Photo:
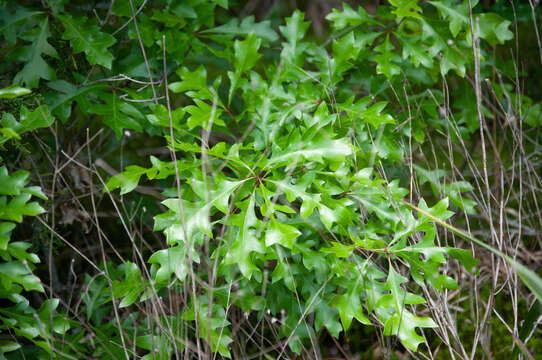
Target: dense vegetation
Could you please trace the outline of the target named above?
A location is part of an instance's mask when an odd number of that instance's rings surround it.
[[[532,359],[542,357],[542,339],[538,325],[542,310],[542,201],[542,135],[540,7],[537,2],[392,0],[371,2],[186,0],[4,1],[0,1],[0,359],[59,359],[320,358]]]

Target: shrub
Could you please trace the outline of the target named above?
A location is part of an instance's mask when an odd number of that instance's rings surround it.
[[[21,292],[45,291],[30,262],[38,262],[38,256],[25,252],[30,245],[2,235],[0,254],[3,258],[0,297],[11,302],[2,313],[2,329],[29,340],[42,349],[38,356],[120,358],[168,359],[186,353],[217,353],[226,358],[246,356],[231,342],[249,341],[260,325],[262,344],[251,343],[246,353],[264,352],[266,337],[279,358],[291,352],[300,355],[305,346],[316,348],[323,329],[336,339],[355,322],[378,327],[385,336],[396,335],[407,350],[415,352],[425,340],[423,328],[438,328],[425,306],[428,293],[458,289],[457,281],[448,272],[455,258],[472,274],[478,274],[471,251],[452,246],[436,229],[457,213],[472,217],[477,211],[469,181],[448,181],[445,170],[415,161],[413,154],[440,133],[452,134],[448,141],[460,144],[478,131],[483,119],[496,117],[480,100],[480,80],[501,67],[482,60],[490,58],[492,49],[513,38],[509,20],[475,6],[471,15],[469,3],[392,1],[371,15],[362,7],[354,9],[346,3],[326,16],[332,28],[327,42],[307,36],[310,24],[298,9],[276,29],[268,20],[257,22],[251,16],[240,19],[230,16],[228,1],[147,2],[99,2],[95,16],[89,16],[87,3],[46,2],[47,7],[3,3],[0,27],[14,83],[34,90],[34,105],[20,105],[19,122],[10,112],[2,115],[2,145],[21,146],[22,133],[48,126],[58,119],[49,151],[55,159],[55,178],[74,158],[59,166],[64,144],[59,134],[77,139],[87,127],[87,140],[75,154],[88,146],[88,156],[76,161],[88,163],[90,196],[85,203],[89,210],[85,221],[91,224],[102,256],[92,273],[85,269],[85,283],[78,294],[83,311],[74,311],[65,303],[58,314],[59,301],[54,293],[35,310]],[[44,211],[37,203],[26,203],[32,195],[47,199],[37,187],[25,187],[28,173],[0,168],[0,208],[1,219],[20,222],[22,215],[36,216]],[[131,245],[119,257],[134,253],[133,261],[107,259],[95,198],[110,200],[119,217],[112,235],[120,234]],[[165,234],[165,245],[158,239],[142,250],[137,242],[153,235],[148,231],[134,231],[124,199],[137,199],[152,204],[135,212],[138,217],[153,213],[153,231]],[[535,127],[540,125],[540,104],[525,96],[516,105],[529,110],[524,113],[525,126]],[[131,164],[105,182],[95,164],[108,171],[107,158],[122,164],[125,142],[135,152],[124,155]],[[90,134],[105,129],[111,149],[92,152]],[[49,252],[59,235],[55,230],[55,181],[53,177]],[[170,153],[139,156],[134,150],[157,144]],[[536,294],[539,279],[523,267],[517,269]],[[0,97],[29,96],[24,88],[9,87]],[[504,83],[495,95],[501,99],[514,97],[513,89]],[[18,348],[17,342],[8,341],[0,350],[7,355]],[[427,183],[431,191],[424,195],[414,186]],[[4,221],[1,234],[9,234],[14,225]],[[94,180],[103,193],[95,194]],[[111,248],[123,246],[117,238]],[[119,208],[116,190],[122,195]]]

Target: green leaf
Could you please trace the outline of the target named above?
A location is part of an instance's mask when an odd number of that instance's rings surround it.
[[[110,300],[111,295],[108,281],[106,280],[104,276],[95,277],[85,274],[85,279],[86,291],[81,294],[81,298],[85,305],[85,316],[94,323],[99,324],[104,314],[102,305]]]
[[[430,1],[431,4],[437,8],[440,14],[443,19],[447,19],[449,23],[450,32],[452,33],[453,37],[457,37],[463,26],[468,26],[470,22],[469,19],[469,0],[464,0],[460,5],[456,2],[449,0],[444,1]],[[477,1],[473,0],[471,3],[473,7],[476,5]]]
[[[6,251],[8,247],[8,244],[10,239],[11,231],[15,228],[15,224],[7,222],[0,222],[0,252],[2,251]]]
[[[293,249],[295,239],[302,234],[296,227],[278,222],[273,218],[271,218],[270,223],[265,235],[265,245],[269,247],[275,244],[279,244],[289,249]]]
[[[240,23],[238,18],[232,18],[228,23],[211,29],[202,30],[201,34],[226,34],[234,36],[248,35],[253,32],[257,37],[273,43],[278,39],[278,36],[271,26],[271,22],[268,20],[256,23],[254,21],[254,16],[246,16]]]
[[[8,127],[2,127],[4,128],[0,128],[0,133],[5,136],[1,137],[0,138],[0,144],[2,144],[7,141],[11,139],[13,139],[20,140],[21,138],[17,132],[12,128]],[[10,114],[9,113],[5,113],[3,117],[3,118],[7,118],[9,117],[13,119],[15,121],[14,117]]]
[[[354,318],[364,325],[371,325],[370,320],[365,316],[363,312],[363,308],[361,303],[359,294],[354,287],[344,294],[339,295],[335,295],[330,304],[339,311],[340,318],[344,329],[347,330],[349,329]]]
[[[168,283],[172,274],[174,274],[179,281],[183,282],[188,274],[188,259],[186,249],[181,243],[176,246],[154,252],[149,259],[148,262],[152,264],[158,264],[159,267],[156,273],[155,281],[158,283]]]
[[[446,34],[447,32],[445,26],[439,22],[433,21],[428,18],[423,18],[419,20],[422,26],[421,33],[421,39],[428,44],[428,54],[434,57],[440,54],[442,50],[448,48],[449,46],[448,38]]]
[[[30,112],[24,105],[21,109],[20,120],[21,129],[20,127],[20,133],[34,130],[39,128],[51,126],[54,122],[54,119],[46,105],[42,105]]]
[[[33,263],[39,263],[40,261],[39,257],[33,253],[28,253],[27,250],[33,245],[28,242],[18,241],[17,242],[13,242],[8,245],[8,252],[11,257],[22,262]]]
[[[15,284],[19,284],[23,287],[25,291],[30,291],[35,290],[40,292],[44,292],[44,289],[39,278],[31,273],[28,267],[21,263],[17,262],[8,262],[6,263],[0,263],[0,284],[6,289],[10,290]]]
[[[456,259],[464,266],[466,270],[472,273],[477,273],[477,265],[480,260],[474,258],[471,251],[469,250],[454,248],[446,248],[446,253],[452,257]]]
[[[11,85],[11,86],[1,89],[0,90],[0,99],[12,99],[21,96],[26,95],[31,93],[31,90],[17,86],[18,85]]]
[[[375,213],[379,218],[393,222],[395,224],[400,223],[401,219],[399,215],[391,205],[393,205],[388,202],[384,202],[379,199],[373,199],[366,197],[362,197],[354,196],[367,210]]]
[[[8,340],[1,340],[0,343],[0,356],[13,351],[17,350],[21,348],[21,344],[17,342]]]
[[[524,113],[524,121],[531,126],[535,127],[541,125],[542,123],[542,107],[541,103],[537,103],[533,105],[528,107]]]
[[[298,10],[296,10],[290,18],[286,18],[286,25],[279,27],[281,33],[286,39],[290,44],[295,44],[303,38],[310,24],[310,22],[303,21],[304,13]]]
[[[424,199],[421,198],[417,207],[424,211],[420,214],[418,214],[418,219],[420,223],[430,221],[434,218],[436,218],[443,221],[451,217],[455,213],[448,211],[449,203],[448,198],[441,199],[438,203],[431,208],[428,207]],[[426,216],[425,214],[430,214],[431,217]]]
[[[175,72],[181,77],[181,82],[174,82],[169,85],[170,90],[176,93],[184,93],[190,90],[196,90],[195,92],[188,94],[193,98],[197,98],[212,101],[215,97],[208,87],[207,84],[207,72],[204,66],[199,66],[194,72],[185,67],[179,69]]]
[[[131,17],[132,15],[131,7],[130,2],[131,2],[133,6],[136,11],[143,4],[144,0],[132,0],[130,1],[121,1],[117,2],[115,1],[112,5],[111,11],[114,15],[127,17]]]
[[[211,188],[213,181],[208,181],[207,195],[204,193],[205,187],[202,181],[193,179],[191,182],[192,189],[201,199],[206,201],[207,206],[213,205],[223,213],[227,215],[229,208],[229,199],[233,192],[241,185],[248,180],[232,181],[220,175],[214,177],[214,189]]]
[[[258,272],[260,271],[254,263],[252,256],[252,252],[264,253],[265,249],[261,241],[256,235],[257,233],[256,226],[259,222],[254,212],[255,197],[253,193],[249,199],[239,204],[241,213],[231,216],[231,224],[239,228],[238,232],[234,235],[234,239],[226,256],[226,264],[237,264],[242,274],[245,278],[250,279],[254,271]]]
[[[262,41],[253,33],[251,33],[242,41],[236,40],[234,43],[234,57],[233,61],[234,71],[228,73],[231,83],[229,94],[229,104],[235,91],[239,85],[240,78],[244,73],[250,69],[257,63],[261,56],[258,52]]]
[[[124,279],[121,281],[114,281],[112,285],[113,291],[115,298],[122,298],[118,308],[124,308],[134,303],[139,297],[139,296],[145,289],[142,279],[141,271],[136,264],[129,262],[124,262],[119,268],[120,270],[124,270]]]
[[[222,114],[222,110],[216,106],[210,105],[203,101],[198,99],[194,99],[195,105],[191,105],[184,108],[184,111],[188,112],[190,116],[187,121],[187,125],[189,129],[196,127],[201,127],[207,129],[209,123],[212,119],[213,124],[220,125],[224,125],[224,121],[220,119],[220,115]]]
[[[21,223],[23,215],[27,215],[32,216],[45,212],[45,211],[38,203],[32,202],[28,204],[24,203],[24,201],[30,198],[30,194],[24,194],[14,198],[11,202],[6,204],[5,199],[2,202],[0,199],[0,219],[18,222]]]
[[[319,136],[305,142],[301,141],[297,143],[293,143],[287,148],[283,150],[277,149],[264,168],[276,168],[286,164],[295,165],[299,165],[306,161],[315,161],[323,164],[325,159],[339,162],[344,160],[347,156],[351,155],[353,151],[349,140],[345,138],[339,139],[330,139],[327,134],[321,133]]]
[[[397,313],[393,315],[386,321],[383,334],[386,335],[397,335],[405,346],[413,351],[417,351],[418,345],[422,343],[426,340],[416,332],[416,328],[420,327],[427,328],[435,328],[439,326],[431,319],[427,317],[419,317],[413,314],[409,311],[405,309],[401,313]]]
[[[343,10],[341,11],[337,9],[332,9],[332,12],[327,15],[326,19],[333,22],[333,28],[340,30],[345,28],[349,26],[357,26],[366,23],[374,23],[375,21],[370,17],[362,6],[358,7],[357,11],[353,10],[347,2],[342,2]]]
[[[316,307],[315,312],[315,320],[314,325],[316,329],[320,329],[324,325],[326,328],[333,337],[338,338],[341,331],[342,331],[342,327],[340,323],[337,319],[337,311],[335,308],[331,307],[325,302],[321,300]]]
[[[393,307],[395,308],[395,313],[385,321],[384,331],[384,335],[398,335],[402,343],[411,350],[416,351],[419,344],[426,340],[415,332],[417,327],[426,327],[433,328],[437,326],[432,319],[425,317],[424,318],[416,316],[406,309],[405,305],[408,293],[401,288],[401,284],[407,282],[407,279],[395,271],[392,265],[390,264],[386,286],[390,291],[392,298]]]
[[[8,11],[9,7],[0,8],[0,31],[5,37],[9,44],[12,45],[16,43],[17,36],[21,36],[20,32],[21,28],[15,25],[23,25],[20,27],[32,22],[33,18],[44,14],[44,12],[31,10],[16,4],[9,4],[14,6],[15,12]]]
[[[55,92],[44,94],[51,113],[60,118],[63,123],[66,123],[72,112],[72,105],[75,100],[82,111],[87,112],[91,105],[88,94],[107,87],[103,84],[95,84],[87,86],[77,86],[63,80],[59,80],[47,83],[47,86]]]
[[[292,268],[288,262],[284,261],[283,255],[279,255],[279,259],[271,275],[273,285],[281,280],[282,280],[287,289],[291,291],[292,293],[296,291],[296,283],[293,272],[296,270]],[[279,249],[278,253],[282,254]]]
[[[170,120],[168,110],[163,104],[153,105],[149,106],[154,113],[152,114],[146,115],[147,120],[153,125],[163,127],[170,128]],[[171,111],[171,120],[173,128],[178,130],[182,129],[183,125],[181,122],[185,114],[185,110],[181,107]]]
[[[139,166],[134,165],[130,165],[122,172],[110,178],[105,187],[103,191],[112,191],[120,187],[121,189],[120,194],[123,195],[132,191],[137,187],[141,176],[144,174],[147,174],[148,170]]]
[[[361,119],[367,122],[371,125],[377,130],[381,125],[386,124],[394,124],[395,122],[394,118],[388,114],[381,114],[381,113],[387,105],[387,102],[381,101],[383,102],[378,102],[366,109],[361,111],[359,115]]]
[[[460,181],[444,184],[439,179],[446,175],[445,170],[438,169],[430,171],[422,168],[414,164],[413,167],[416,171],[421,185],[429,181],[432,190],[435,196],[444,196],[449,197],[453,204],[457,207],[463,210],[469,214],[476,214],[474,201],[463,196],[462,193],[472,191],[473,189],[472,185],[468,182]]]
[[[224,9],[228,9],[228,0],[213,0],[215,3]]]
[[[358,56],[361,50],[366,46],[371,44],[381,34],[376,32],[367,34],[359,35],[355,36],[354,32],[351,32],[337,40],[334,40],[332,44],[333,58],[337,61],[338,67],[343,66],[351,60],[354,61]]]
[[[24,84],[31,88],[37,87],[40,79],[53,80],[55,77],[55,72],[53,68],[49,66],[42,56],[44,54],[53,57],[57,57],[57,53],[54,47],[49,44],[47,40],[51,35],[49,29],[48,18],[45,18],[38,27],[32,30],[28,36],[25,36],[25,40],[31,41],[33,45],[25,46],[21,52],[22,56],[19,59],[25,62],[23,69],[17,73],[13,80],[16,84]]]
[[[3,128],[0,131],[6,136],[0,139],[0,143],[3,143],[11,138],[20,139],[23,133],[44,127],[50,126],[54,121],[54,119],[46,105],[42,105],[31,111],[24,106],[21,106],[20,118],[20,122],[17,122],[15,118],[9,113],[5,113],[2,119]]]
[[[221,305],[213,304],[210,312],[209,309],[209,305],[198,301],[197,307],[192,305],[190,309],[183,314],[183,319],[188,320],[195,320],[196,316],[197,316],[200,329],[200,338],[206,341],[210,341],[210,347],[213,352],[217,352],[222,356],[226,358],[232,358],[228,347],[234,340],[230,337],[231,333],[227,326],[230,324],[226,319],[226,314],[224,309]]]
[[[254,33],[251,33],[242,41],[235,40],[234,45],[234,57],[233,64],[235,71],[239,73],[243,73],[250,69],[257,63],[261,56],[258,52],[261,44],[261,40],[256,37]]]
[[[295,185],[285,180],[281,181],[265,180],[277,186],[277,190],[285,193],[289,202],[291,202],[298,198],[302,200],[300,211],[300,215],[302,219],[305,219],[313,213],[315,207],[319,210],[320,220],[329,228],[338,220],[339,216],[337,213],[321,202],[321,194],[315,194],[307,193],[305,190],[308,185],[307,182],[311,180],[309,178],[298,181]]]
[[[312,212],[317,202],[319,202],[321,198],[321,194],[311,194],[306,192],[306,184],[292,184],[286,180],[277,181],[271,180],[265,180],[277,185],[277,191],[279,190],[283,192],[287,195],[287,199],[291,202],[299,198],[303,201],[300,214],[303,218],[307,218]],[[305,204],[306,201],[309,204]]]
[[[183,213],[184,222],[180,218],[181,215],[179,198],[172,198],[161,201],[167,208],[173,211],[173,214],[168,213],[161,215],[155,216],[155,230],[164,230],[168,244],[185,243],[186,241],[193,242],[197,235],[205,234],[211,237],[211,225],[209,216],[210,204],[205,204],[191,203],[183,200]],[[164,219],[164,225],[159,225],[158,221]]]
[[[302,71],[296,66],[302,66],[306,58],[303,53],[307,46],[302,46],[298,43],[304,36],[309,26],[309,22],[303,22],[304,15],[302,11],[296,10],[291,17],[285,19],[287,25],[278,27],[280,31],[287,41],[288,42],[282,44],[281,58],[283,59],[284,70],[285,74],[292,73],[293,78],[304,77],[303,71]]]
[[[435,188],[438,192],[440,189],[440,183],[439,179],[446,175],[446,171],[442,169],[427,170],[417,165],[413,164],[414,169],[415,169],[419,179],[419,184],[422,185],[428,182],[434,186],[439,186]]]
[[[261,205],[260,209],[262,216],[268,216],[276,211],[278,211],[289,214],[294,214],[297,212],[289,206],[287,205],[278,204],[270,202],[269,204],[265,204]]]
[[[389,0],[390,4],[396,8],[396,9],[392,11],[398,18],[405,17],[421,18],[422,9],[418,5],[418,0]]]
[[[474,28],[476,37],[484,38],[492,47],[498,44],[503,44],[507,41],[512,39],[514,34],[509,29],[511,22],[494,13],[485,13],[474,16],[475,23]],[[470,30],[466,40],[471,41]]]
[[[63,315],[59,314],[56,310],[59,304],[59,299],[54,298],[52,299],[48,299],[42,303],[41,307],[40,307],[37,312],[40,320],[41,326],[46,328],[41,331],[46,333],[41,336],[47,336],[53,332],[63,335],[70,329],[70,323]],[[52,324],[51,323],[51,319],[53,319]],[[51,330],[51,326],[52,325],[52,332]]]
[[[107,49],[116,43],[116,39],[108,33],[101,32],[99,27],[94,24],[87,24],[87,17],[81,17],[75,18],[68,14],[64,15],[57,15],[57,17],[62,23],[65,29],[61,39],[70,40],[74,53],[79,53],[84,52],[88,62],[92,65],[98,64],[110,69],[114,58],[112,54]]]
[[[2,166],[0,169],[0,195],[19,195],[23,189],[27,182],[29,174],[28,172],[21,170],[14,172],[9,176],[6,166]]]
[[[460,52],[457,48],[453,46],[445,47],[440,63],[441,76],[445,76],[450,70],[454,70],[460,77],[464,77],[466,73],[466,66],[468,57],[464,54]]]
[[[118,97],[116,93],[106,93],[101,95],[102,99],[106,102],[103,104],[92,104],[89,110],[93,113],[104,116],[104,123],[110,127],[114,132],[119,140],[122,137],[123,129],[132,129],[138,131],[142,130],[141,123],[137,120],[144,120],[143,114],[133,105],[123,101]]]
[[[403,46],[403,51],[402,55],[403,59],[411,58],[410,59],[415,67],[419,67],[419,65],[428,68],[433,68],[433,60],[431,56],[426,49],[421,46],[419,39],[413,38],[403,37],[399,37]]]
[[[154,354],[155,358],[158,355],[157,359],[161,359],[160,355],[164,354],[165,356],[169,352],[168,347],[169,342],[166,336],[156,335],[145,335],[143,336],[138,336],[135,340],[137,347],[143,349],[158,353],[159,354]],[[147,360],[149,357],[152,358],[151,356],[145,356],[141,359]]]
[[[399,66],[391,62],[398,62],[402,59],[393,51],[395,47],[389,40],[389,35],[387,35],[385,41],[373,49],[381,54],[379,54],[374,56],[374,60],[377,64],[377,69],[376,67],[377,74],[383,74],[389,79],[396,75],[400,74],[401,70]]]
[[[347,245],[337,242],[333,241],[332,243],[331,241],[331,247],[326,248],[322,248],[321,247],[320,252],[334,254],[336,257],[341,258],[346,258],[350,257],[350,256],[356,247],[355,245]]]
[[[18,222],[22,222],[22,218],[24,215],[31,216],[35,216],[46,211],[36,202],[27,202],[31,199],[31,194],[24,193],[14,197],[8,204],[5,198],[0,198],[0,219]]]
[[[176,174],[175,164],[172,162],[162,161],[155,157],[151,155],[150,160],[152,164],[152,168],[148,169],[147,173],[147,177],[152,180],[153,179],[164,179],[172,175]],[[185,168],[180,161],[177,161],[177,169]]]
[[[436,228],[434,224],[424,224],[416,228],[417,231],[426,231],[426,234],[422,240],[410,246],[406,246],[406,237],[403,238],[389,250],[394,252],[400,257],[404,259],[410,265],[412,278],[422,287],[425,282],[440,291],[444,291],[444,289],[456,289],[458,286],[454,279],[445,275],[439,273],[439,267],[448,260],[444,255],[448,249],[443,247],[436,246],[434,241],[435,239]]]

